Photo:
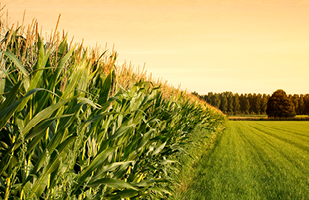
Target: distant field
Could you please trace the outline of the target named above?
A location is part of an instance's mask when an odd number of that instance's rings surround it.
[[[295,118],[298,118],[309,117],[309,115],[296,115]]]
[[[249,115],[241,114],[239,115],[232,115],[228,117],[267,117],[267,115]]]
[[[254,120],[275,121],[288,121],[286,120],[293,121],[309,121],[309,116],[307,115],[297,115],[293,118],[283,119],[275,119],[271,118],[269,119],[267,115],[232,115],[234,116],[229,116],[227,117],[231,120]]]
[[[210,155],[201,162],[197,167],[195,181],[191,186],[183,199],[247,199],[308,199],[309,195],[309,122],[305,121],[288,121],[284,122],[262,121],[230,121],[217,146]]]

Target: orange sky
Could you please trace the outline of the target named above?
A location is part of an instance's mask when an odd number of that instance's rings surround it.
[[[60,30],[68,31],[70,37],[75,36],[75,41],[80,42],[84,37],[84,43],[93,47],[97,42],[103,46],[107,43],[110,48],[115,44],[115,48],[119,54],[118,64],[122,64],[124,60],[131,61],[136,66],[146,64],[147,71],[152,73],[154,77],[162,77],[176,87],[181,83],[182,88],[191,91],[196,91],[200,94],[205,94],[210,91],[217,92],[229,91],[243,93],[271,93],[277,89],[284,89],[288,94],[299,93],[309,93],[309,0],[214,0],[148,0],[90,0],[86,1],[75,0],[1,0],[1,6],[6,5],[5,10],[8,10],[12,22],[21,21],[26,8],[26,21],[30,22],[35,16],[43,27],[44,32],[50,32],[55,26],[59,14],[61,13]]]

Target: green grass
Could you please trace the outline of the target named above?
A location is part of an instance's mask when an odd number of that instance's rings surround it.
[[[296,115],[295,118],[304,118],[309,117],[309,115]]]
[[[292,121],[286,122],[276,122],[230,121],[226,130],[222,135],[216,147],[211,155],[200,162],[195,171],[196,177],[194,182],[187,193],[182,199],[266,199],[306,199],[309,195],[309,158],[309,122],[296,122]]]
[[[249,115],[241,114],[239,115],[231,115],[227,117],[231,117],[233,118],[240,117],[247,117],[245,118],[254,117],[266,118],[269,116],[265,115]],[[295,118],[304,118],[309,117],[309,115],[296,115]]]

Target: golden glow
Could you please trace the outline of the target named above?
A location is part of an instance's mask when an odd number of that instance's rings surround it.
[[[22,20],[24,9],[26,9],[26,22],[28,23],[35,17],[43,27],[44,32],[50,32],[55,26],[59,14],[62,13],[59,29],[67,31],[70,37],[74,36],[77,43],[84,37],[84,44],[95,46],[97,42],[103,46],[107,43],[111,49],[114,43],[119,55],[118,64],[122,64],[124,60],[131,61],[135,65],[143,65],[146,61],[146,69],[156,77],[162,77],[176,87],[181,83],[182,87],[203,94],[211,91],[216,92],[229,91],[243,93],[271,93],[280,87],[288,93],[308,93],[309,76],[309,1],[285,0],[199,0],[184,1],[168,0],[145,1],[139,0],[91,0],[87,1],[77,0],[55,0],[51,1],[33,0],[5,0],[1,2],[8,11],[13,23]]]

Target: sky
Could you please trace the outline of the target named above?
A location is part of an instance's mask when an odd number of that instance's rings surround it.
[[[1,0],[1,6],[6,6],[2,12],[7,11],[11,23],[21,22],[26,9],[25,23],[30,23],[33,18],[37,19],[44,32],[49,34],[55,28],[59,13],[61,18],[58,30],[65,30],[70,38],[74,37],[74,41],[79,43],[84,39],[84,45],[95,47],[97,43],[103,47],[107,44],[108,49],[114,48],[118,53],[118,65],[122,65],[125,61],[130,62],[136,67],[145,65],[148,73],[152,73],[154,78],[162,78],[175,87],[180,86],[190,92],[195,91],[202,95],[211,92],[219,92],[230,91],[234,93],[264,93],[271,94],[278,89],[283,89],[289,94],[304,94],[309,93],[309,11],[309,0],[164,0],[63,0]]]

